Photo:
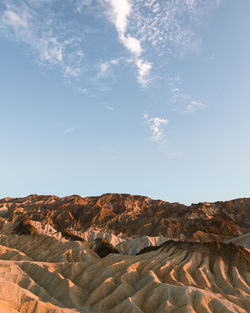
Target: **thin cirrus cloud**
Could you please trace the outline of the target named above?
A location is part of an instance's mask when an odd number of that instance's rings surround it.
[[[183,112],[185,114],[189,114],[194,112],[200,109],[202,109],[206,107],[206,105],[204,103],[196,101],[197,100],[191,100],[190,103],[188,103]]]
[[[75,131],[75,128],[71,127],[69,128],[68,128],[64,130],[64,134],[69,134]]]
[[[182,114],[190,114],[207,107],[207,105],[200,101],[198,101],[192,96],[188,93],[184,91],[183,92],[182,82],[179,76],[174,76],[176,77],[169,76],[167,80],[167,84],[170,92],[170,102],[172,102],[175,106],[174,111],[176,111]]]
[[[32,0],[15,2],[17,1],[7,0],[0,4],[0,35],[4,36],[11,41],[20,42],[26,46],[26,51],[32,54],[38,63],[45,65],[58,67],[62,72],[64,77],[76,77],[80,75],[82,71],[82,63],[84,56],[81,46],[81,37],[76,28],[69,27],[53,12],[49,10],[49,3],[41,2],[36,2]]]
[[[32,54],[38,63],[45,65],[59,68],[65,78],[78,79],[83,75],[86,79],[95,76],[105,77],[105,65],[111,72],[111,66],[116,64],[129,66],[133,65],[137,68],[136,78],[139,85],[145,88],[155,76],[164,75],[162,70],[171,57],[190,51],[199,51],[201,43],[200,39],[195,30],[195,21],[200,20],[214,8],[220,4],[220,0],[174,0],[170,1],[148,0],[69,0],[62,1],[56,0],[22,0],[18,1],[12,0],[3,0],[0,4],[0,35],[4,36],[13,41],[21,42],[28,52]],[[112,40],[118,40],[125,49],[119,51],[120,55],[114,57],[110,49],[110,56],[105,55],[108,61],[103,62],[105,47],[99,46],[99,56],[92,60],[92,54],[88,39],[92,39],[96,32],[102,32],[106,28],[100,28],[100,22],[113,24],[118,36]],[[104,64],[101,70],[96,66],[100,63]],[[91,15],[91,19],[85,19],[84,15]]]
[[[151,131],[151,139],[156,142],[163,141],[165,138],[165,129],[168,124],[168,119],[159,117],[150,117],[146,112],[143,117],[146,122],[149,126],[149,128]]]
[[[177,57],[191,51],[195,53],[200,52],[202,43],[197,31],[196,30],[197,26],[201,20],[220,4],[221,0],[176,0],[170,1],[148,0],[105,0],[104,3],[109,6],[108,15],[109,19],[115,27],[118,34],[119,40],[134,58],[134,63],[137,68],[137,81],[141,87],[147,87],[154,76],[150,73],[154,70],[155,76],[161,76],[161,71],[172,57]]]
[[[104,78],[107,78],[111,76],[112,76],[113,72],[112,71],[112,66],[115,66],[119,64],[122,60],[122,58],[115,58],[117,59],[112,59],[108,61],[105,62],[101,62],[101,63],[97,65],[98,71],[96,77],[93,79],[96,80]]]
[[[105,63],[101,63],[99,66],[99,71],[97,75],[97,78],[103,78],[107,77],[111,75],[110,66],[109,62],[103,62]]]
[[[113,72],[114,66],[117,70],[116,74],[131,66],[136,70],[135,79],[140,87],[145,88],[150,86],[151,81],[158,78],[165,83],[170,93],[170,102],[175,105],[175,110],[182,114],[190,114],[207,106],[194,96],[186,93],[180,81],[178,75],[169,79],[166,74],[166,66],[172,59],[189,52],[197,53],[201,51],[202,41],[198,34],[197,27],[204,17],[221,4],[221,0],[173,0],[169,1],[153,0],[21,0],[1,0],[0,5],[0,36],[4,37],[21,45],[25,53],[32,55],[36,62],[40,65],[59,70],[66,81],[74,82],[73,86],[83,95],[95,96],[96,91],[111,91],[110,84],[118,81]],[[144,119],[152,134],[151,139],[156,142],[165,141],[165,131],[168,124],[168,119],[160,117],[151,117],[145,114]],[[112,27],[115,31],[110,41],[102,40],[100,34],[106,35],[107,27]],[[116,53],[108,45],[111,41],[111,46],[118,43]],[[71,133],[75,129],[69,128],[64,131],[65,135]],[[114,111],[113,107],[108,105],[107,110]]]
[[[24,16],[20,16],[15,12],[11,10],[6,10],[4,13],[3,18],[4,22],[8,25],[10,26],[15,30],[16,30],[20,28],[26,28],[28,27],[27,16],[23,15]]]
[[[126,48],[134,57],[134,61],[136,65],[138,70],[137,79],[138,83],[143,87],[147,87],[149,80],[149,76],[152,65],[151,63],[146,61],[141,57],[142,51],[141,42],[130,34],[127,34],[128,22],[130,16],[132,12],[132,6],[130,0],[119,0],[121,1],[113,0],[109,0],[106,2],[110,5],[111,9],[109,12],[109,17],[112,23],[114,24],[121,42]]]

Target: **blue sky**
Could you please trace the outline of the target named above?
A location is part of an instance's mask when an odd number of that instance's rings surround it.
[[[0,148],[0,197],[13,196],[25,196],[33,193],[63,196],[71,194],[94,195],[110,192],[141,194],[154,198],[187,203],[202,201],[214,201],[250,196],[250,18],[250,2],[245,0],[26,0],[1,0],[0,5]]]

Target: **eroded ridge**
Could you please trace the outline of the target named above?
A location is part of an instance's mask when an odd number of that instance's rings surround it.
[[[211,233],[195,229],[195,236],[187,236],[185,230],[178,236],[171,239],[160,232],[161,222],[155,222],[158,236],[141,235],[142,229],[138,227],[138,233],[127,236],[123,233],[112,233],[111,228],[104,225],[98,229],[95,223],[84,229],[82,221],[83,217],[74,217],[68,203],[68,198],[59,199],[60,205],[49,212],[49,206],[56,202],[57,198],[32,196],[18,200],[8,199],[2,200],[5,204],[0,221],[0,312],[7,313],[118,313],[154,313],[207,312],[211,313],[230,312],[249,312],[250,304],[250,269],[249,235],[246,221],[242,222],[239,216],[231,222],[238,226],[235,236],[226,236],[211,228]],[[116,218],[126,220],[127,209],[122,213],[117,213]],[[89,200],[87,202],[98,220],[94,203],[91,207]],[[90,201],[107,201],[105,196]],[[184,215],[193,218],[194,211],[190,211]],[[47,202],[48,206],[42,213],[42,208]],[[171,215],[168,211],[170,218],[176,218],[176,214]],[[67,208],[68,212],[61,207],[62,203]],[[109,218],[102,216],[99,222]],[[66,221],[60,223],[64,215]],[[211,218],[204,217],[208,223]],[[114,198],[111,194],[111,205]],[[76,197],[80,202],[85,200]],[[136,209],[141,206],[137,202]],[[146,209],[141,214],[145,216]],[[246,206],[242,211],[247,212]],[[69,223],[70,217],[74,222]],[[165,228],[165,235],[169,231]]]
[[[246,198],[229,201],[211,203],[207,202],[195,204],[188,206],[178,203],[171,203],[160,200],[153,200],[147,197],[124,194],[106,194],[98,197],[89,197],[83,198],[76,195],[61,198],[54,196],[43,196],[33,195],[23,198],[5,198],[0,201],[0,212],[8,221],[15,222],[25,219],[41,222],[41,224],[48,224],[58,231],[64,231],[69,229],[82,232],[90,228],[127,239],[143,236],[161,236],[177,240],[212,241],[216,240],[218,241],[229,240],[245,234],[249,232],[250,222],[250,199]]]
[[[6,312],[124,312],[247,312],[250,304],[249,274],[250,256],[247,250],[231,244],[224,244],[210,243],[206,244],[169,241],[156,250],[135,256],[111,254],[104,258],[100,258],[91,248],[90,243],[60,241],[44,236],[32,235],[2,235],[0,243],[0,301],[5,303]]]

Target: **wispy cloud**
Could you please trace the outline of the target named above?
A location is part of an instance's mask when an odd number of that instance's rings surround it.
[[[74,130],[75,132],[75,128],[71,127],[69,128],[68,128],[64,130],[64,134],[68,134],[73,132]]]
[[[149,79],[150,71],[152,67],[152,64],[142,60],[143,59],[138,59],[136,62],[136,63],[138,70],[137,79],[141,86],[143,87],[147,87],[148,83],[149,83]]]
[[[164,133],[165,128],[168,124],[168,119],[159,117],[149,117],[149,116],[146,112],[143,117],[144,117],[144,119],[149,125],[149,127],[152,133],[151,139],[154,141],[159,141],[163,140],[165,136],[165,131]]]
[[[152,64],[146,61],[142,57],[142,50],[141,43],[138,39],[127,32],[129,20],[129,18],[132,12],[132,4],[131,6],[132,1],[126,0],[106,0],[109,4],[111,9],[109,12],[109,17],[111,21],[115,26],[120,40],[121,42],[134,57],[136,66],[137,66],[138,72],[137,78],[138,82],[142,87],[146,87],[149,81],[148,77],[152,66]]]
[[[197,22],[202,20],[205,15],[220,4],[220,0],[173,0],[169,1],[151,0],[67,0],[63,1],[53,0],[3,0],[0,4],[0,34],[27,47],[25,52],[31,54],[39,64],[60,69],[64,78],[78,82],[83,75],[88,75],[88,79],[99,74],[99,78],[109,77],[113,65],[126,65],[133,64],[136,68],[136,77],[140,86],[145,87],[158,75],[162,75],[161,71],[171,57],[175,57],[188,51],[200,51],[201,41],[196,30]],[[107,55],[106,47],[100,47],[100,53],[92,53],[93,48],[90,44],[96,34],[105,31],[100,26],[107,18],[114,26],[117,32],[118,39],[128,52],[119,51],[119,55]],[[91,16],[91,22],[84,18],[87,15]],[[101,64],[101,68],[97,68],[95,64]],[[127,52],[131,62],[127,62],[128,58]],[[109,61],[100,61],[104,59]]]
[[[99,71],[97,75],[97,78],[105,78],[109,76],[110,76],[111,72],[110,71],[110,64],[107,62],[103,62],[105,63],[101,63],[99,66]]]
[[[110,60],[110,64],[114,65],[118,65],[122,59],[123,58],[115,58],[117,59],[112,59]]]
[[[201,50],[201,39],[197,30],[200,26],[201,21],[203,20],[205,15],[209,14],[212,10],[218,6],[220,1],[216,0],[173,0],[169,1],[149,0],[138,0],[133,2],[133,10],[130,17],[130,29],[133,30],[133,35],[141,42],[149,57],[154,57],[154,67],[159,67],[164,66],[164,62],[172,57],[176,57],[190,51],[197,52]]]
[[[170,1],[148,0],[106,0],[105,3],[109,4],[110,8],[109,13],[109,18],[115,26],[120,41],[134,57],[134,62],[137,67],[137,81],[143,87],[147,87],[152,77],[151,72],[159,70],[166,65],[166,61],[172,57],[176,57],[190,51],[197,52],[201,51],[201,39],[197,31],[199,24],[203,17],[220,4],[220,0],[174,0]]]
[[[188,114],[192,113],[200,109],[202,109],[206,107],[206,105],[204,103],[193,100],[191,100],[191,102],[187,104],[186,108],[184,109],[183,113]]]
[[[107,78],[114,77],[112,67],[119,65],[122,60],[124,60],[124,58],[113,58],[115,59],[111,59],[104,62],[100,62],[94,66],[97,68],[97,72],[92,80],[95,82],[101,79],[105,79]]]
[[[83,88],[79,87],[78,90],[81,94],[85,95],[88,94],[88,89],[87,88]]]
[[[110,111],[114,111],[115,110],[113,106],[107,106],[107,109]]]
[[[177,75],[178,76],[169,76],[167,79],[167,85],[169,89],[170,95],[170,101],[175,105],[174,110],[182,114],[189,114],[193,113],[198,110],[206,108],[207,106],[206,104],[200,101],[198,101],[191,95],[183,90],[181,77]]]
[[[20,15],[19,15],[15,12],[12,10],[8,9],[4,11],[3,15],[3,19],[4,23],[5,23],[13,28],[14,32],[15,31],[21,27],[22,28],[26,28],[28,27],[28,23],[27,21],[28,15],[27,17],[24,11],[21,17]]]
[[[81,72],[81,68],[77,68],[77,67],[74,68],[69,66],[65,66],[64,71],[65,69],[65,75],[71,77],[77,77],[79,76]]]
[[[44,3],[46,2],[29,0],[27,2],[23,1],[18,1],[8,0],[3,3],[0,8],[0,34],[12,40],[25,44],[29,53],[34,55],[39,64],[59,67],[65,77],[75,77],[79,76],[82,70],[82,62],[84,55],[81,46],[81,37],[75,28],[66,24],[53,11],[49,9],[52,2]]]

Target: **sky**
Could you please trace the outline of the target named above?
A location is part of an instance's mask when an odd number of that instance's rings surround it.
[[[203,201],[227,200],[250,196],[250,0],[0,0],[0,198],[26,196],[30,194],[54,194],[58,196],[77,194],[84,196],[98,195],[111,192],[138,194],[171,202],[193,203]]]

